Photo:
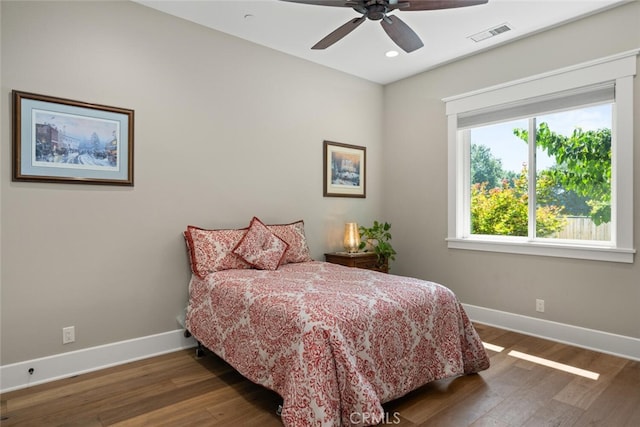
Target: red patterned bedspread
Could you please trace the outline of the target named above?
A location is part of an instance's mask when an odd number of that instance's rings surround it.
[[[480,371],[489,367],[489,360],[480,339],[456,297],[449,289],[436,283],[321,262],[285,264],[274,272],[251,269],[218,271],[200,279],[194,276],[190,283],[190,299],[187,312],[186,326],[196,339],[229,363],[248,379],[275,391],[283,398],[282,420],[285,426],[318,426],[363,425],[362,420],[382,420],[384,416],[381,404],[399,397],[428,382],[442,378]]]

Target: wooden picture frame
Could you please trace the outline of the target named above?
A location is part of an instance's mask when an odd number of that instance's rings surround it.
[[[134,128],[134,110],[95,104],[13,90],[13,181],[114,185],[133,186]]]
[[[341,197],[366,198],[366,147],[352,145],[329,141],[323,141],[323,193],[324,197]]]

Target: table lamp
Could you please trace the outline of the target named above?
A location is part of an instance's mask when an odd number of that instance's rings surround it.
[[[351,222],[353,223],[346,223],[345,226],[344,238],[343,242],[346,252],[350,253],[354,253],[359,250],[360,240],[360,236],[357,223]]]

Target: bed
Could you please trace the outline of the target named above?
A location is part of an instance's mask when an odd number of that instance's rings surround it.
[[[186,327],[196,340],[222,358],[249,380],[275,391],[283,398],[282,421],[285,426],[332,426],[369,425],[384,419],[383,404],[437,379],[478,372],[489,367],[489,360],[480,339],[455,295],[446,287],[432,282],[316,261],[309,258],[302,224],[290,235],[274,227],[296,228],[291,224],[272,226],[258,224],[286,245],[284,251],[275,249],[261,237],[250,237],[255,218],[247,229],[229,231],[220,239],[221,230],[188,229],[186,233],[193,273],[189,286]],[[214,241],[203,244],[197,234],[218,233]],[[278,262],[268,265],[256,262],[256,257],[264,258],[265,253]],[[232,268],[211,267],[212,260],[227,265],[243,261]]]

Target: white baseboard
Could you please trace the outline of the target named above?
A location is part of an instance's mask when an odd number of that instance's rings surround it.
[[[465,304],[462,305],[470,318],[475,322],[521,333],[567,344],[638,361],[640,361],[640,339],[610,333],[541,319]]]
[[[176,330],[154,335],[88,348],[7,365],[0,366],[0,393],[6,392],[102,369],[183,349],[194,347],[196,343],[194,338],[184,338],[184,330]],[[28,373],[33,368],[33,374]]]
[[[196,346],[195,339],[183,337],[184,330],[177,330],[168,332],[55,355],[7,365],[0,366],[0,393],[6,392],[73,376]],[[470,318],[476,322],[589,349],[630,359],[640,361],[640,339],[574,326],[471,305],[463,304],[465,310]],[[28,373],[30,367],[34,369],[33,375]]]

